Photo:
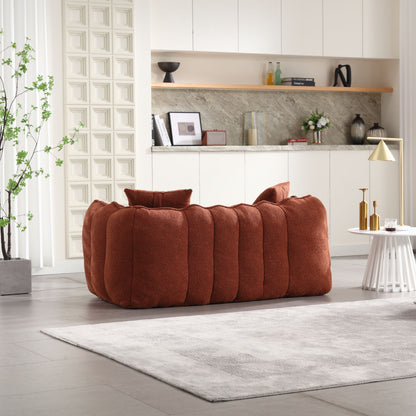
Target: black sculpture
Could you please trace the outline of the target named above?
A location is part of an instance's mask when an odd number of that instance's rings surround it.
[[[339,77],[344,87],[351,87],[351,69],[350,65],[338,65],[338,66],[335,70],[335,78],[333,86],[337,86],[338,82],[338,77]],[[345,67],[346,69],[346,79],[341,69]]]
[[[163,82],[171,83],[175,83],[173,78],[172,73],[176,71],[180,65],[180,63],[178,62],[158,62],[159,67],[162,71],[166,72]]]

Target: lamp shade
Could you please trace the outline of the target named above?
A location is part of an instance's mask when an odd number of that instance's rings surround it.
[[[369,160],[374,161],[395,161],[395,159],[388,147],[383,140],[380,140],[380,141],[373,153],[370,155]]]

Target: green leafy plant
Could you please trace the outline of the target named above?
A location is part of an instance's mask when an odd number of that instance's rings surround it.
[[[6,180],[3,189],[0,184],[0,239],[2,256],[4,260],[11,260],[12,235],[11,228],[13,223],[23,232],[26,228],[22,220],[25,216],[29,222],[34,216],[30,211],[26,213],[14,213],[12,202],[22,191],[30,180],[40,176],[49,177],[49,175],[42,167],[34,166],[35,156],[40,153],[48,154],[55,159],[56,166],[61,166],[64,162],[58,155],[66,145],[73,145],[77,140],[76,136],[80,129],[75,128],[72,136],[66,136],[62,138],[53,146],[41,146],[41,135],[42,129],[51,116],[50,105],[49,101],[54,84],[53,76],[35,75],[29,83],[29,67],[31,62],[35,61],[34,50],[30,44],[30,39],[26,37],[26,42],[20,50],[14,41],[5,47],[0,39],[0,56],[1,62],[0,71],[0,160],[14,160],[14,170]],[[37,105],[23,106],[24,102],[31,100],[40,104]],[[4,31],[0,31],[1,39]],[[81,122],[79,127],[83,127]]]
[[[303,122],[302,127],[307,133],[310,130],[320,131],[331,126],[329,119],[324,113],[320,113],[317,109],[316,111],[312,111],[310,116]]]

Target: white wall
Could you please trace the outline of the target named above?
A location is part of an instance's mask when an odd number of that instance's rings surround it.
[[[416,160],[416,103],[415,99],[416,93],[416,82],[415,78],[416,62],[414,51],[416,47],[416,29],[414,23],[416,16],[416,2],[413,0],[401,0],[400,4],[401,8],[400,15],[401,20],[400,33],[400,72],[401,104],[401,134],[404,139],[404,164],[405,168],[404,172],[405,218],[406,223],[416,226],[416,192],[414,188],[414,184],[416,177],[416,169],[414,161]]]
[[[163,78],[163,74],[156,65],[158,61],[178,60],[182,65],[174,75],[176,82],[226,83],[261,84],[262,80],[265,60],[280,61],[283,76],[314,76],[318,85],[332,85],[334,68],[339,64],[350,64],[352,68],[352,78],[353,86],[364,86],[368,87],[393,86],[396,91],[392,94],[382,94],[382,118],[381,123],[388,131],[389,135],[396,137],[399,133],[399,110],[398,69],[400,63],[396,60],[342,59],[234,54],[155,52],[150,56],[149,6],[151,0],[143,0],[136,4],[135,28],[136,32],[135,52],[140,58],[136,67],[136,92],[137,118],[138,162],[136,166],[137,187],[152,189],[152,173],[150,145],[150,123],[147,118],[151,111],[149,81],[160,82]],[[63,169],[55,169],[53,179],[54,204],[55,254],[58,264],[65,259],[65,201]],[[47,0],[48,5],[47,10],[49,36],[48,37],[48,46],[52,58],[62,55],[62,13],[60,1]],[[54,137],[61,137],[63,133],[62,95],[63,85],[61,59],[52,59],[52,70],[55,77],[55,90],[53,98],[53,118],[51,126]],[[151,74],[147,69],[151,61]]]
[[[359,87],[371,87],[390,86],[384,83],[389,80],[385,73],[384,64],[387,60],[311,57],[299,57],[276,55],[239,54],[188,52],[152,52],[152,82],[162,82],[164,73],[157,66],[158,61],[178,61],[182,64],[173,75],[176,82],[255,84],[262,84],[264,67],[267,61],[280,62],[283,77],[291,76],[314,77],[317,85],[322,86],[331,86],[334,80],[334,71],[338,64],[350,64],[352,69],[352,85]]]
[[[136,76],[136,120],[138,143],[138,161],[136,168],[137,186],[151,190],[152,182],[152,173],[150,145],[150,91],[149,81],[160,82],[164,76],[157,66],[158,61],[178,60],[182,65],[174,75],[176,82],[227,83],[261,84],[263,75],[264,62],[269,60],[281,62],[282,76],[314,76],[318,85],[332,85],[334,68],[339,64],[350,64],[352,68],[352,76],[353,86],[364,86],[368,87],[393,86],[396,91],[392,94],[384,94],[382,98],[382,124],[388,131],[390,136],[399,136],[399,109],[398,70],[399,64],[397,60],[341,59],[254,55],[244,54],[233,54],[154,52],[150,58],[149,0],[136,1],[135,30],[135,51],[140,57],[135,68]],[[62,96],[63,92],[62,63],[62,18],[61,1],[47,0],[48,44],[52,72],[55,77],[55,87],[52,99],[53,115],[50,126],[53,137],[59,138],[64,134],[63,123]],[[55,254],[58,265],[66,264],[62,271],[81,270],[81,262],[75,260],[70,263],[65,263],[65,193],[63,169],[54,169],[52,178],[53,188],[53,198]],[[151,61],[151,74],[148,69]]]

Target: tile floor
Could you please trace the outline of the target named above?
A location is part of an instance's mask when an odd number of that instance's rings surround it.
[[[40,328],[138,319],[256,309],[261,308],[288,307],[317,303],[350,301],[390,296],[416,297],[416,293],[381,294],[361,290],[360,285],[366,259],[358,257],[333,259],[333,289],[328,296],[318,297],[284,299],[260,302],[146,310],[127,310],[102,302],[88,292],[82,274],[38,276],[33,278],[33,291],[32,295],[6,296],[0,297],[0,416],[47,415],[72,416],[87,415],[157,416],[168,415],[195,416],[272,415],[344,416],[351,415],[386,416],[405,416],[416,415],[416,378],[255,399],[218,403],[209,403],[115,362],[49,337],[39,332]]]

